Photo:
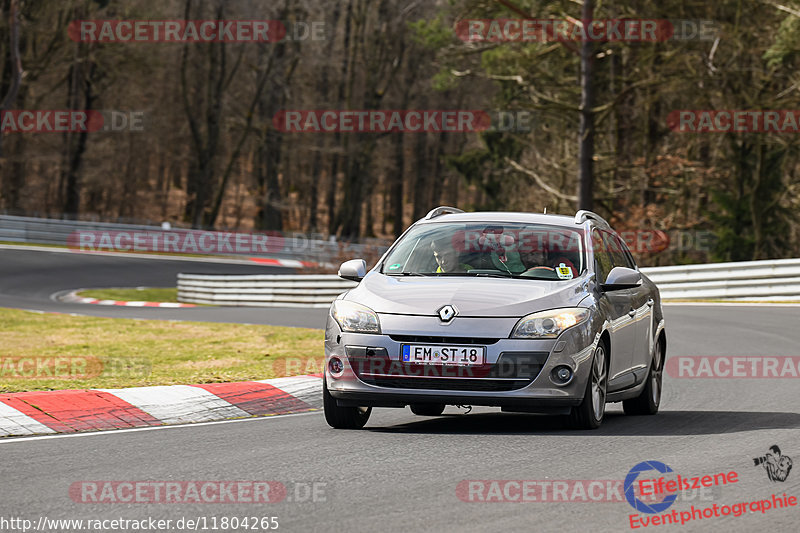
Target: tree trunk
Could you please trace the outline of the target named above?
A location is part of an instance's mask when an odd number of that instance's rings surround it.
[[[11,79],[8,83],[8,89],[0,105],[0,114],[15,103],[20,86],[23,72],[19,50],[19,23],[18,0],[10,0],[9,5],[9,54]],[[0,132],[0,157],[2,157],[2,132]]]
[[[79,132],[66,132],[64,136],[64,155],[61,180],[64,185],[64,200],[62,206],[63,212],[71,217],[77,215],[80,211],[80,199],[81,193],[80,170],[83,156],[86,150],[88,133],[85,129]],[[89,59],[82,43],[76,43],[74,61],[70,71],[67,104],[67,108],[71,110],[92,110],[95,98],[93,87],[93,81],[96,71],[96,65]]]
[[[581,43],[580,55],[581,73],[581,95],[580,118],[578,201],[578,209],[584,209],[591,210],[593,206],[593,167],[594,145],[594,84],[594,43],[588,39]],[[593,18],[594,10],[594,0],[583,0],[582,19],[585,26]]]
[[[413,207],[413,213],[412,220],[416,221],[423,216],[430,209],[429,190],[427,185],[431,179],[438,179],[429,175],[429,166],[427,158],[427,133],[418,133],[415,140],[415,152],[416,168],[414,178]]]
[[[405,135],[398,132],[395,144],[395,152],[394,157],[395,161],[394,168],[395,173],[391,178],[391,210],[393,222],[393,233],[395,237],[399,237],[404,228],[403,220],[404,194],[404,182],[405,178],[404,165],[404,143]]]

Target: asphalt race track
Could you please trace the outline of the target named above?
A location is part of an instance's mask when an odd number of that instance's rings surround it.
[[[456,491],[470,480],[485,480],[480,495],[489,498],[490,480],[544,481],[579,480],[621,480],[641,461],[661,461],[686,478],[735,471],[739,482],[709,491],[684,493],[666,513],[770,499],[773,494],[800,497],[800,471],[791,471],[785,482],[770,482],[764,469],[752,462],[775,444],[796,461],[800,459],[800,390],[797,379],[679,379],[665,375],[661,412],[654,417],[628,417],[614,404],[599,431],[567,430],[558,418],[500,413],[490,409],[464,410],[449,406],[444,417],[420,418],[405,410],[376,409],[364,431],[330,430],[320,413],[152,429],[0,440],[0,517],[85,519],[196,519],[204,517],[210,528],[212,518],[279,517],[279,531],[631,531],[629,516],[636,512],[624,499],[607,502],[561,501],[554,502],[470,501],[470,493]],[[94,309],[50,301],[49,294],[64,289],[93,286],[172,285],[177,271],[186,271],[187,265],[150,260],[76,256],[49,258],[44,253],[0,251],[0,306],[115,316],[137,316],[265,323],[297,322],[293,325],[321,325],[304,312],[291,316],[284,310],[191,309]],[[669,357],[696,355],[766,356],[800,355],[800,307],[671,305],[666,306]],[[83,481],[205,481],[210,480],[279,481],[287,488],[287,498],[279,503],[262,504],[242,503],[229,504],[77,503],[70,496],[70,485]],[[669,531],[798,531],[800,506],[690,521],[684,525],[655,525],[639,529]],[[203,271],[264,271],[263,267],[202,264]],[[509,499],[519,498],[519,485],[503,483]]]
[[[105,317],[250,323],[308,327],[318,327],[327,312],[323,309],[302,309],[201,307],[184,309],[154,308],[137,308],[80,304],[56,301],[53,296],[81,288],[138,287],[175,287],[178,273],[239,274],[292,274],[292,269],[261,265],[239,261],[234,263],[199,261],[183,258],[179,260],[153,257],[138,258],[127,255],[104,255],[62,251],[52,252],[0,249],[0,306],[51,312],[72,313]]]

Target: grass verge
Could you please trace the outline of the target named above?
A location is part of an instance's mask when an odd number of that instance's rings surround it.
[[[0,392],[86,388],[105,388],[257,380],[292,375],[321,372],[323,357],[323,332],[315,329],[192,322],[179,322],[68,316],[9,309],[0,309]]]

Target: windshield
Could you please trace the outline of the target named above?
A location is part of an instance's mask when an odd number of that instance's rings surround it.
[[[508,223],[501,224],[483,223],[433,223],[412,227],[390,252],[381,267],[381,272],[388,275],[465,276],[532,278],[567,281],[579,276],[584,270],[583,230],[536,224]]]

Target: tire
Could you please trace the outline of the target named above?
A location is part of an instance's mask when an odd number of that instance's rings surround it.
[[[411,404],[410,407],[412,412],[417,415],[424,416],[438,416],[442,414],[445,408],[445,404],[437,404]]]
[[[333,428],[340,429],[361,429],[369,419],[372,409],[371,407],[346,407],[338,406],[335,399],[330,394],[327,387],[326,378],[323,376],[323,405],[326,422]]]
[[[596,348],[592,362],[590,373],[587,383],[584,397],[580,405],[573,407],[570,416],[571,425],[577,429],[597,429],[602,423],[606,407],[607,387],[608,380],[606,348],[602,341]]]
[[[646,384],[642,391],[638,397],[623,401],[623,409],[626,415],[653,415],[657,413],[659,409],[662,389],[663,371],[665,357],[662,342],[659,340],[656,344],[655,351],[648,375]]]

